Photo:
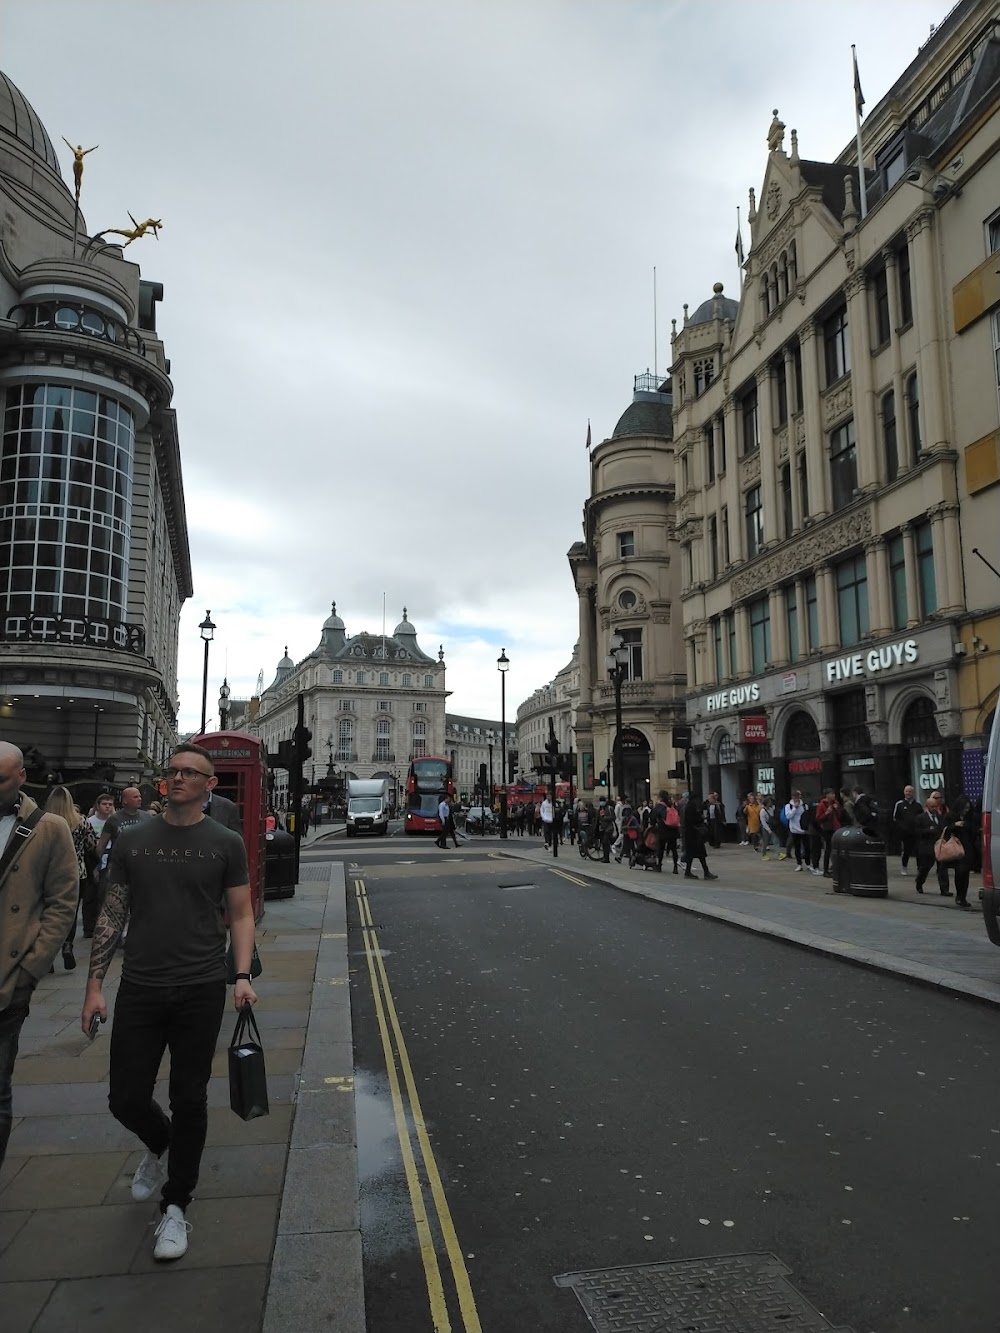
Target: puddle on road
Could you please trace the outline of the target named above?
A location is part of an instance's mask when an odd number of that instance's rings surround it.
[[[366,1262],[387,1260],[400,1253],[415,1251],[417,1244],[413,1216],[409,1201],[389,1087],[385,1076],[377,1077],[368,1072],[355,1070],[358,1161],[362,1231]]]

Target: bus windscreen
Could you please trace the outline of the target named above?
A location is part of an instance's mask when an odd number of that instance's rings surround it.
[[[430,759],[412,761],[412,773],[417,790],[421,792],[442,792],[448,790],[448,781],[450,774],[450,765],[446,760]]]

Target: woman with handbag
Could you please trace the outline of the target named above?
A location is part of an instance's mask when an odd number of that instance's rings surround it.
[[[946,829],[946,818],[943,795],[938,789],[930,793],[916,824],[917,844],[917,875],[914,886],[917,893],[923,893],[923,887],[931,868],[936,864],[939,887],[942,896],[951,896],[948,877],[947,864],[937,859],[936,848]]]
[[[971,908],[967,896],[975,844],[975,831],[970,813],[971,802],[964,795],[959,797],[946,823],[942,837],[935,846],[935,854],[940,880],[942,872],[946,881],[949,869],[954,872],[955,907],[967,910]]]

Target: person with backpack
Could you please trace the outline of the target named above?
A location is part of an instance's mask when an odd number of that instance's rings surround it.
[[[674,875],[678,873],[678,853],[681,821],[679,813],[669,793],[661,790],[654,812],[654,827],[657,833],[657,865],[661,873],[665,850],[669,850],[672,859]]]
[[[770,860],[770,848],[773,843],[777,844],[780,836],[779,832],[780,824],[774,813],[773,802],[770,797],[763,797],[759,818],[759,845],[762,862]]]

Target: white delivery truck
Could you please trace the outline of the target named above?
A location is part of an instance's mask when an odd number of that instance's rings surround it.
[[[347,799],[346,836],[351,837],[358,833],[387,834],[389,818],[389,779],[352,780],[348,782]]]

